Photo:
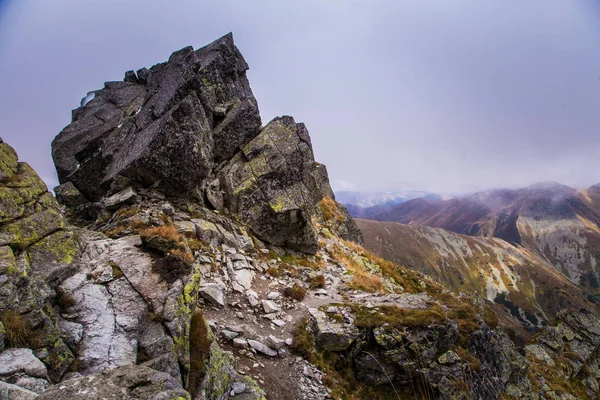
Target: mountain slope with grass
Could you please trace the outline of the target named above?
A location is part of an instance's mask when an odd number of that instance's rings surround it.
[[[600,253],[600,224],[599,191],[597,185],[584,190],[577,190],[555,183],[543,183],[516,190],[496,190],[472,194],[448,200],[436,200],[416,199],[402,204],[389,211],[376,215],[372,219],[382,221],[398,222],[415,226],[440,228],[466,235],[499,238],[518,247],[523,247],[534,253],[551,265],[584,290],[595,295],[599,293],[599,278],[596,267]]]

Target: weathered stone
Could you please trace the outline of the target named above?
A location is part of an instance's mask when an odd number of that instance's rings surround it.
[[[138,195],[136,191],[132,187],[128,187],[111,196],[104,199],[102,204],[108,209],[116,209],[126,205],[132,204],[135,200]]]
[[[258,352],[271,357],[274,357],[278,355],[277,351],[255,340],[248,340],[247,342],[252,348]]]
[[[223,307],[225,305],[224,300],[223,292],[222,291],[217,284],[204,284],[200,286],[199,293],[202,297],[209,301],[213,304]]]
[[[262,304],[264,312],[268,314],[277,312],[281,309],[280,308],[278,304],[271,300],[262,300]]]
[[[79,191],[72,182],[68,182],[54,188],[55,195],[59,203],[74,208],[81,206],[89,202]]]
[[[226,207],[239,214],[243,220],[259,238],[273,244],[290,247],[313,254],[317,248],[316,232],[310,218],[316,205],[323,196],[312,172],[316,166],[307,130],[303,124],[296,124],[290,116],[272,120],[252,141],[242,147],[241,153],[233,157],[221,173],[221,181],[226,193]]]
[[[31,377],[42,378],[47,378],[47,370],[43,363],[37,358],[33,354],[32,350],[23,348],[15,348],[11,349],[7,349],[0,353],[0,376],[5,378],[20,373],[25,374]]]
[[[439,364],[446,365],[454,364],[459,361],[460,361],[460,357],[453,351],[448,351],[446,352],[440,356],[439,356],[437,360]]]
[[[22,250],[35,243],[47,236],[65,227],[66,223],[63,216],[57,211],[53,209],[48,209],[43,211],[7,224],[0,227],[0,245],[8,245],[14,248]]]
[[[357,328],[351,325],[345,325],[329,319],[325,313],[316,309],[309,308],[309,313],[316,332],[316,343],[319,348],[330,351],[342,351],[348,348],[360,334]]]
[[[235,271],[235,279],[237,283],[246,289],[250,289],[252,286],[252,282],[254,277],[254,273],[250,270],[246,269],[242,269]]]
[[[0,399],[13,400],[33,400],[38,398],[38,394],[35,392],[26,389],[19,386],[7,383],[0,380]]]
[[[177,380],[168,374],[144,366],[130,365],[79,378],[67,380],[50,387],[37,398],[41,400],[58,400],[69,399],[76,400],[99,399],[121,399],[125,400],[142,399],[165,400],[177,398],[190,399],[189,394],[182,388]]]
[[[267,339],[267,342],[269,346],[277,350],[278,350],[284,347],[285,343],[285,341],[276,337],[273,335],[269,335]]]
[[[239,332],[235,332],[225,329],[224,328],[221,332],[221,335],[226,339],[231,341],[232,340],[240,335],[240,333]]]
[[[177,359],[173,353],[169,352],[145,362],[140,365],[142,365],[153,369],[157,371],[166,373],[178,380],[178,384],[182,384],[181,379],[181,373]]]

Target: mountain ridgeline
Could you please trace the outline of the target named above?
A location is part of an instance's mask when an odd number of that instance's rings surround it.
[[[593,399],[600,395],[600,320],[582,288],[593,287],[592,236],[600,191],[593,189],[545,204],[521,194],[487,210],[480,206],[466,219],[470,236],[435,228],[354,219],[334,198],[324,165],[315,162],[308,128],[286,115],[263,125],[246,74],[248,67],[229,34],[198,50],[188,47],[173,53],[167,62],[125,73],[125,77],[89,94],[51,145],[60,183],[53,196],[33,169],[0,139],[0,399],[25,400],[149,399],[153,400],[500,399]],[[551,258],[573,262],[563,269],[549,264]],[[366,245],[385,259],[363,248],[363,233]]]
[[[457,291],[469,290],[513,308],[511,313],[527,326],[536,321],[532,314],[543,316],[539,321],[552,319],[558,309],[565,307],[593,307],[598,303],[599,277],[596,267],[600,253],[600,193],[598,185],[579,191],[556,183],[544,183],[515,190],[494,190],[443,200],[421,198],[413,199],[372,217],[373,221],[358,221],[369,249],[393,261],[409,265],[428,273]]]

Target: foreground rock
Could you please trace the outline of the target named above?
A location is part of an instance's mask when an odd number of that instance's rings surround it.
[[[140,399],[159,400],[182,399],[190,399],[189,395],[180,385],[177,380],[169,375],[150,368],[138,366],[126,366],[111,370],[94,375],[67,380],[58,385],[52,387],[39,396],[38,400],[54,400],[71,399],[75,400],[100,399],[121,399],[125,400]]]

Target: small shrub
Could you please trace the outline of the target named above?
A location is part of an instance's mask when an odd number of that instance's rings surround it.
[[[284,295],[289,298],[291,298],[297,301],[301,301],[305,298],[306,294],[306,289],[299,285],[300,284],[295,283],[292,287],[287,287],[284,291]]]
[[[213,340],[212,335],[202,313],[196,309],[192,316],[190,327],[189,339],[190,357],[190,369],[188,385],[188,389],[194,398],[196,391],[206,373],[206,360],[210,353],[210,347]]]
[[[43,345],[43,336],[41,331],[35,331],[30,328],[29,324],[23,316],[14,310],[9,310],[0,314],[0,320],[3,324],[5,329],[5,336],[8,342],[8,347],[17,348],[30,348],[35,349]]]
[[[278,268],[270,267],[269,267],[266,272],[269,275],[273,277],[278,277],[281,275],[279,270]]]
[[[144,246],[165,256],[170,255],[180,259],[190,266],[194,262],[194,256],[190,251],[185,238],[183,234],[180,233],[174,225],[163,225],[165,226],[160,226],[143,229],[140,233],[141,239]]]
[[[309,282],[309,285],[311,289],[325,288],[326,286],[326,279],[324,275],[320,274],[312,277]]]

